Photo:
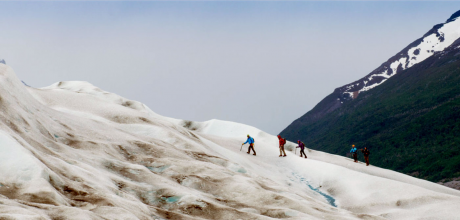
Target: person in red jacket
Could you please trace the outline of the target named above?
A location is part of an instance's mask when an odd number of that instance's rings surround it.
[[[279,145],[280,153],[279,157],[286,157],[286,152],[285,154],[284,146],[286,143],[286,139],[283,139],[280,135],[276,136],[279,138]],[[282,155],[284,152],[284,156]]]

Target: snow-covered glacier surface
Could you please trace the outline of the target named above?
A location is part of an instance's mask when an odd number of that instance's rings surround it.
[[[460,192],[446,187],[381,168],[353,163],[350,159],[313,150],[307,150],[308,160],[295,155],[294,143],[287,143],[288,157],[279,158],[278,141],[276,137],[253,127],[237,123],[214,120],[203,122],[192,122],[160,116],[141,103],[104,91],[86,82],[62,82],[40,89],[24,86],[8,65],[0,64],[0,219],[277,219],[456,219],[460,214]],[[247,145],[240,151],[248,133],[254,137],[257,156],[246,154]]]

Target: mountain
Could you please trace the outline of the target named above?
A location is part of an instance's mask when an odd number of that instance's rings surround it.
[[[282,131],[281,134],[291,140],[303,139],[312,148],[332,153],[344,155],[348,152],[350,144],[371,147],[373,164],[433,181],[447,182],[460,175],[460,148],[458,144],[456,127],[460,125],[455,117],[460,116],[458,101],[460,77],[459,64],[460,11],[454,14],[443,24],[435,25],[433,29],[401,51],[364,78],[337,89],[311,110]]]
[[[436,25],[423,36],[410,44],[405,48],[382,64],[366,76],[356,81],[338,88],[331,94],[326,97],[309,112],[296,120],[283,131],[282,134],[296,129],[320,119],[327,114],[342,106],[343,104],[352,100],[357,97],[362,92],[370,90],[380,85],[387,80],[403,70],[408,69],[430,57],[437,52],[442,51],[449,46],[460,37],[460,19],[456,19],[460,16],[460,11],[457,11],[444,23]]]
[[[251,126],[230,122],[215,120],[203,122],[192,122],[160,116],[143,104],[102,90],[86,82],[60,82],[41,89],[26,86],[18,79],[10,67],[0,63],[0,219],[280,219],[454,219],[460,215],[460,191],[385,169],[354,163],[348,158],[307,149],[308,160],[295,155],[294,143],[287,143],[287,157],[279,158],[278,138]],[[245,154],[247,145],[240,150],[241,144],[246,140],[246,133],[255,137],[257,156]]]

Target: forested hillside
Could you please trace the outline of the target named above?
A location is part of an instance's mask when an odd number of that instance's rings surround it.
[[[434,55],[409,69],[404,70],[372,90],[360,93],[358,97],[314,122],[296,129],[286,129],[280,134],[292,141],[302,139],[309,148],[344,155],[350,150],[351,143],[360,148],[367,146],[371,152],[370,159],[372,164],[405,173],[432,181],[447,181],[460,175],[460,44],[458,40],[447,49]]]

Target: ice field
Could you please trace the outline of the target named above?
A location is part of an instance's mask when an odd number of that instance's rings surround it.
[[[306,149],[308,160],[294,154],[296,144],[287,143],[287,157],[279,157],[278,138],[247,125],[217,120],[194,122],[170,118],[159,115],[143,104],[102,90],[86,82],[59,82],[47,87],[38,89],[26,86],[20,81],[9,66],[0,63],[0,219],[282,219],[457,219],[460,214],[460,191],[385,169],[353,163],[349,158]],[[241,147],[248,133],[254,138],[257,157],[246,153],[248,145]]]

